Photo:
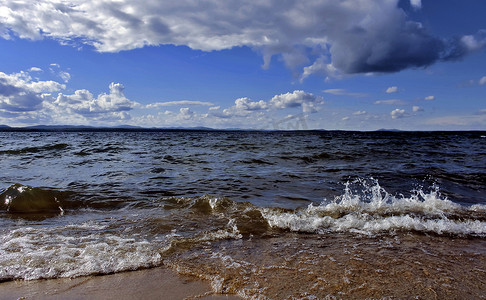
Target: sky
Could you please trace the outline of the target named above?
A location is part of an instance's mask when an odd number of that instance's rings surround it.
[[[486,130],[486,1],[482,0],[238,0],[182,0],[174,1],[152,0],[40,0],[34,1],[0,0],[0,124],[12,126],[63,125],[170,127],[209,127],[214,128],[364,130],[390,129],[411,130]]]

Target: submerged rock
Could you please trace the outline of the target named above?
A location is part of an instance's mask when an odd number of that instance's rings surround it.
[[[47,189],[26,186],[19,184],[14,184],[0,194],[0,208],[4,211],[11,214],[22,215],[28,216],[33,214],[39,216],[48,217],[58,215],[64,213],[58,198],[61,192]]]

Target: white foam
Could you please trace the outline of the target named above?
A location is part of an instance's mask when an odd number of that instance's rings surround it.
[[[160,249],[147,241],[140,239],[127,238],[100,232],[75,237],[62,234],[62,229],[58,228],[43,229],[23,228],[0,235],[0,265],[5,266],[0,269],[0,280],[15,279],[23,279],[28,280],[44,278],[74,277],[93,274],[118,272],[128,270],[132,270],[159,265],[161,261]]]
[[[212,241],[228,239],[240,239],[243,237],[239,230],[238,229],[236,223],[234,219],[230,218],[228,222],[227,227],[226,229],[221,229],[216,231],[206,232],[202,234],[195,238],[195,240],[199,242],[208,241]]]
[[[434,232],[440,234],[448,234],[486,236],[486,222],[478,220],[464,218],[467,213],[472,211],[480,213],[486,211],[484,205],[476,205],[469,207],[464,207],[440,196],[438,187],[434,187],[429,193],[419,190],[412,191],[410,196],[394,196],[387,193],[376,181],[372,186],[360,180],[363,189],[359,192],[353,191],[348,183],[343,194],[337,197],[331,202],[325,201],[317,206],[311,204],[305,209],[282,213],[278,210],[270,208],[262,208],[262,213],[270,226],[298,232],[356,232],[370,234],[381,232],[408,231]]]

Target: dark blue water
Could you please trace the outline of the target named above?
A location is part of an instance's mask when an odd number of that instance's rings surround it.
[[[424,243],[424,234],[449,244],[452,240],[473,241],[459,247],[459,251],[473,247],[480,264],[484,263],[484,251],[477,251],[478,244],[483,246],[486,232],[486,132],[335,132],[313,131],[278,132],[214,131],[115,131],[111,132],[0,132],[0,187],[1,195],[0,230],[2,245],[0,249],[0,280],[67,277],[116,272],[166,265],[201,277],[197,271],[204,265],[216,291],[234,292],[249,296],[281,297],[266,292],[265,286],[249,288],[250,282],[241,274],[245,271],[240,252],[241,243],[250,243],[247,263],[258,269],[262,267],[253,251],[267,245],[259,254],[267,259],[266,264],[283,270],[283,263],[271,255],[270,239],[278,239],[278,245],[289,244],[289,261],[299,250],[299,244],[308,243],[304,257],[310,259],[324,238],[344,247],[350,243],[364,243],[361,256],[387,246],[403,249],[412,236]],[[235,267],[242,277],[237,283],[224,285],[226,273],[210,271]],[[328,262],[339,261],[341,250],[331,247],[334,254],[326,253]],[[325,295],[308,287],[308,293],[317,297]],[[261,268],[262,276],[252,279],[257,281],[268,277]],[[297,296],[290,290],[285,296]],[[441,244],[433,239],[432,246]],[[198,256],[198,265],[192,260]]]
[[[246,200],[258,205],[290,207],[304,206],[310,203],[319,203],[325,198],[332,198],[342,193],[344,183],[359,178],[367,179],[374,178],[390,193],[406,193],[415,188],[437,184],[442,194],[455,202],[463,204],[486,203],[486,139],[479,133],[396,133],[376,132],[368,133],[346,132],[95,132],[79,133],[1,133],[0,160],[1,164],[0,187],[4,189],[16,183],[37,187],[47,187],[76,193],[87,202],[117,200],[136,201],[167,196],[200,196],[206,194],[230,197],[234,201]]]

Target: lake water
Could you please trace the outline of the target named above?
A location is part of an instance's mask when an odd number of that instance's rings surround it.
[[[256,131],[125,131],[45,132],[0,132],[0,280],[55,278],[102,274],[162,266],[209,281],[216,292],[238,294],[245,298],[276,299],[295,299],[412,297],[435,298],[482,298],[486,289],[486,132],[432,132]]]

